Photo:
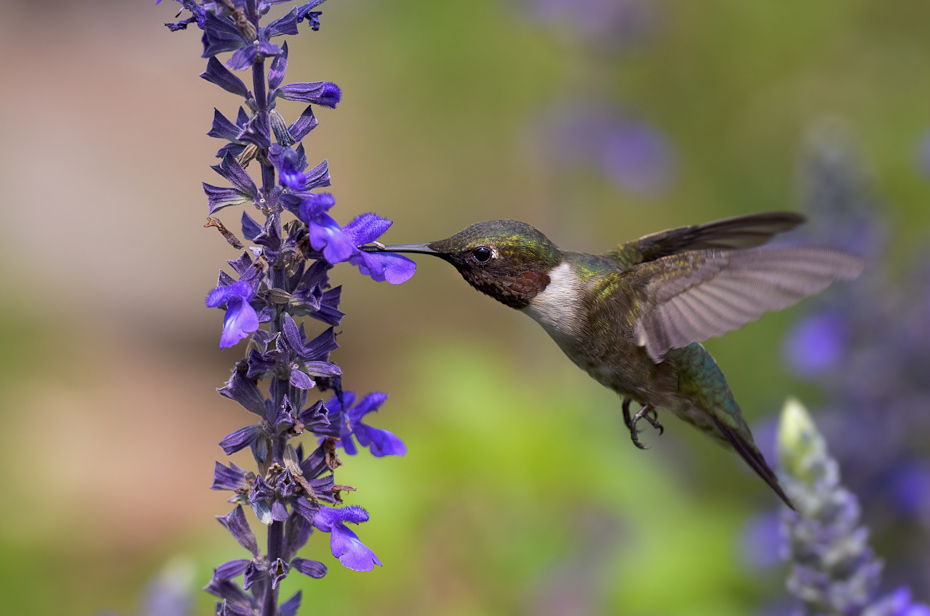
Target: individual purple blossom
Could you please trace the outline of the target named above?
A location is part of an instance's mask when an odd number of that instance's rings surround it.
[[[379,282],[386,281],[392,284],[400,284],[410,279],[415,272],[416,264],[410,259],[397,253],[383,252],[370,253],[356,250],[354,254],[348,259],[350,263],[359,267],[360,272]],[[343,233],[349,238],[351,243],[356,247],[373,242],[383,234],[393,223],[372,213],[361,215],[354,219],[343,229]]]
[[[345,526],[346,522],[357,524],[368,521],[369,517],[365,510],[355,505],[341,508],[322,507],[314,518],[313,525],[320,531],[330,533],[331,537],[331,551],[334,557],[338,558],[343,565],[350,569],[361,572],[373,570],[374,565],[382,566],[381,561],[370,548],[364,545],[355,533]]]
[[[374,428],[363,423],[362,419],[369,413],[376,412],[387,399],[387,394],[376,392],[368,394],[355,405],[356,395],[352,392],[347,391],[342,393],[342,404],[336,395],[326,402],[325,406],[329,411],[329,420],[332,426],[339,428],[340,444],[348,455],[357,455],[357,450],[353,436],[360,446],[369,448],[372,455],[376,457],[391,455],[402,456],[406,454],[406,445],[395,435],[387,430]]]
[[[303,199],[299,207],[298,217],[308,224],[310,244],[314,249],[322,252],[325,259],[331,263],[346,261],[359,267],[360,272],[379,282],[387,281],[391,284],[400,284],[407,281],[415,272],[415,262],[400,254],[386,252],[368,253],[358,250],[359,246],[376,241],[393,223],[372,213],[363,214],[357,217],[344,227],[340,227],[336,221],[326,213],[336,202],[330,193],[315,193]]]
[[[206,307],[225,307],[226,311],[220,343],[221,348],[231,347],[258,329],[259,319],[255,309],[249,304],[254,297],[254,290],[246,281],[239,281],[230,285],[213,289],[206,299]]]
[[[312,249],[323,252],[323,257],[331,264],[347,261],[358,249],[335,220],[326,212],[335,205],[335,198],[329,193],[315,193],[303,199],[300,205],[298,217],[308,225],[308,236]]]

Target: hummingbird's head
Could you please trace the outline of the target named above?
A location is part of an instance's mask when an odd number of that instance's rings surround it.
[[[384,251],[430,254],[450,262],[474,288],[509,306],[519,309],[526,307],[534,296],[546,288],[550,281],[548,273],[562,261],[562,253],[547,237],[531,225],[513,220],[495,220],[477,223],[448,238],[425,244],[386,246]]]

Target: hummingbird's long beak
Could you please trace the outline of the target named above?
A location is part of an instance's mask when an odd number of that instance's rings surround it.
[[[403,252],[410,253],[433,254],[439,254],[438,251],[431,249],[427,243],[415,244],[383,245],[379,243],[371,245],[360,246],[360,250],[367,252],[392,252],[399,253]]]

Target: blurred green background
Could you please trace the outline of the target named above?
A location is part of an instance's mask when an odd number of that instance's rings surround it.
[[[147,581],[168,562],[186,562],[195,587],[207,583],[212,567],[243,554],[212,516],[228,512],[224,494],[208,491],[219,439],[250,420],[244,410],[214,393],[242,351],[217,349],[222,313],[202,306],[224,260],[237,256],[213,230],[202,229],[207,207],[198,182],[218,179],[208,168],[219,143],[206,137],[214,107],[233,115],[239,101],[197,77],[204,68],[198,30],[171,34],[161,24],[174,18],[175,3],[1,1],[0,180],[7,257],[1,261],[0,463],[6,472],[0,504],[0,587],[5,613],[22,615],[133,613]],[[653,1],[649,36],[621,51],[593,44],[563,23],[534,19],[520,0],[328,0],[321,31],[290,39],[289,81],[333,80],[343,88],[344,100],[305,141],[311,162],[329,158],[340,223],[371,209],[395,221],[386,242],[421,242],[444,237],[479,219],[514,218],[533,223],[563,248],[593,251],[663,228],[770,209],[796,209],[798,151],[812,127],[837,116],[855,131],[880,187],[894,235],[893,255],[902,260],[927,242],[930,184],[918,166],[919,139],[930,124],[930,4],[917,0]],[[646,431],[649,452],[635,450],[620,419],[618,399],[572,366],[536,324],[472,291],[447,264],[422,260],[417,275],[401,288],[371,282],[343,264],[332,275],[344,285],[341,348],[334,355],[349,389],[392,394],[372,424],[397,432],[410,448],[404,459],[346,458],[338,479],[360,489],[346,500],[367,507],[372,519],[357,530],[385,565],[366,575],[345,570],[328,555],[327,536],[313,536],[305,554],[331,566],[324,581],[287,579],[286,590],[303,585],[305,613],[498,615],[521,614],[743,615],[783,585],[782,571],[755,573],[740,557],[740,531],[749,513],[775,497],[731,455],[671,419],[661,439]],[[542,153],[538,128],[548,109],[589,97],[611,102],[663,131],[675,154],[669,184],[649,193],[627,190],[594,169],[553,167]],[[790,380],[778,356],[790,310],[709,343],[750,421],[772,412],[790,392],[816,398],[816,391]],[[213,599],[199,592],[198,613],[209,613]],[[239,211],[219,214],[233,229]],[[291,120],[300,108],[282,107]]]

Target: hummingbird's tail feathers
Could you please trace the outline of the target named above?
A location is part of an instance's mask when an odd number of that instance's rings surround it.
[[[731,331],[760,318],[765,312],[787,308],[807,296],[821,291],[836,280],[853,280],[863,271],[865,261],[854,255],[830,248],[816,247],[767,247],[747,250],[727,251],[695,251],[636,266],[635,275],[647,280],[645,302],[634,329],[638,345],[644,346],[650,358],[658,364],[670,348],[680,348]]]
[[[764,480],[789,508],[796,511],[795,507],[792,502],[782,489],[775,474],[768,465],[761,453],[754,444],[743,439],[737,432],[715,417],[712,417],[716,426],[746,463]]]
[[[698,225],[684,226],[647,235],[619,247],[613,254],[624,257],[628,260],[634,253],[638,258],[633,259],[635,263],[651,261],[667,256],[693,250],[727,250],[752,248],[767,243],[774,235],[792,230],[806,220],[803,215],[791,212],[766,212],[755,214],[733,217]],[[632,263],[625,263],[628,267]]]

